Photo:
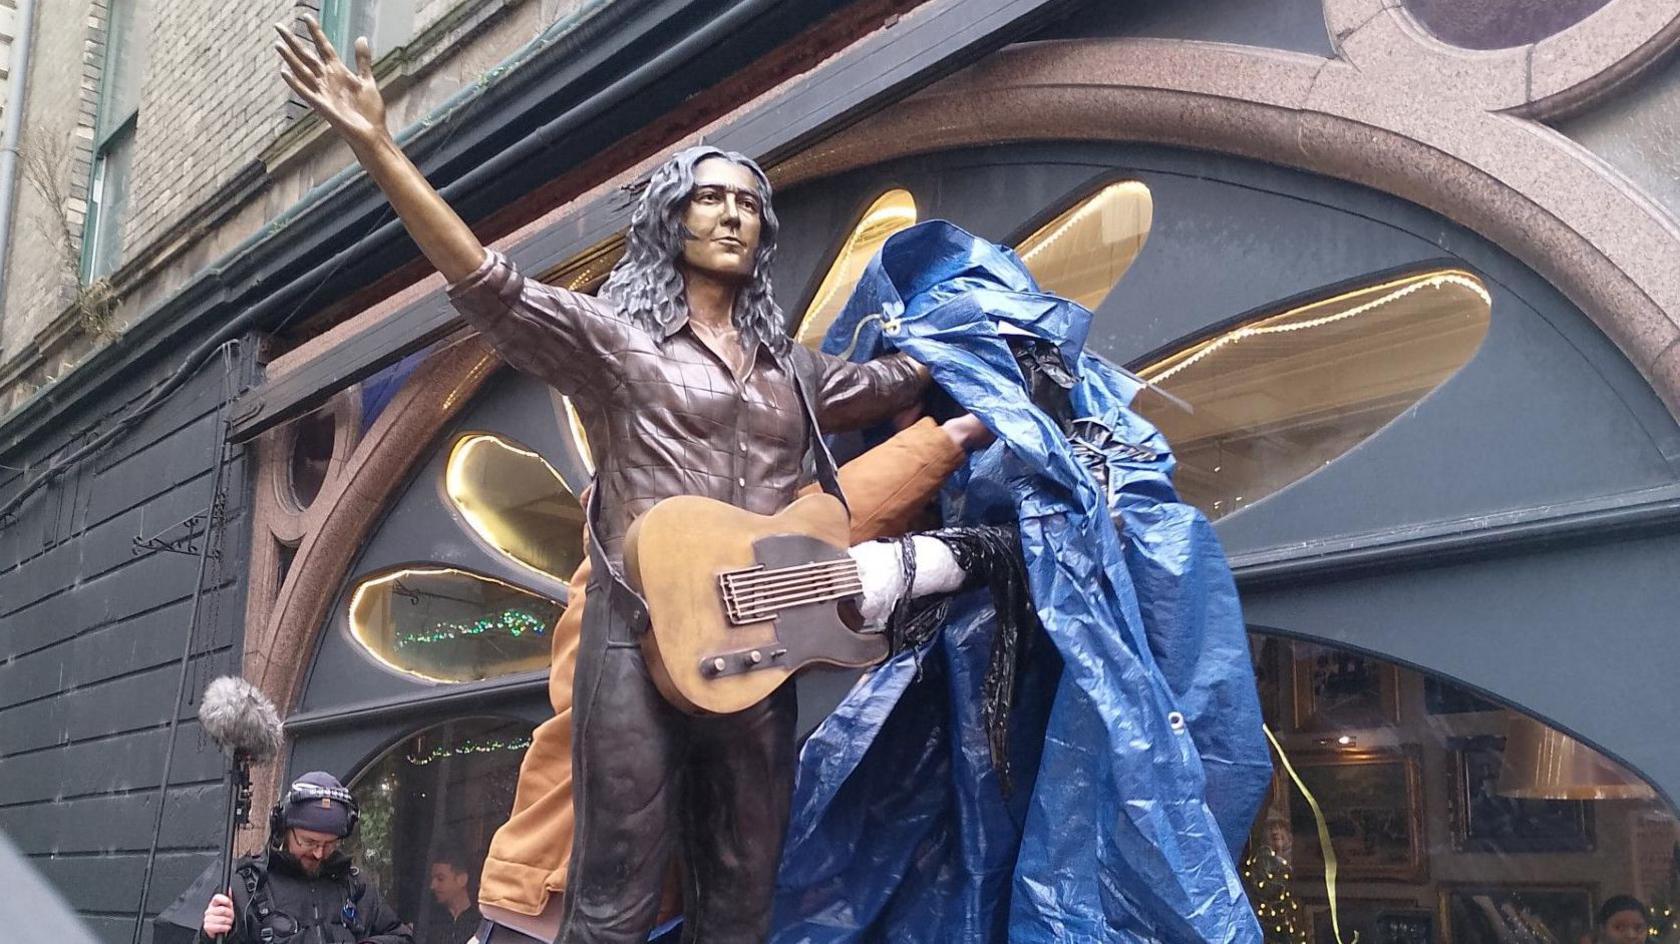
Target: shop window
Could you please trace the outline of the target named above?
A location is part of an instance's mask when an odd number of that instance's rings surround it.
[[[487,544],[525,566],[564,582],[582,560],[583,511],[557,471],[539,454],[505,438],[488,434],[475,434],[460,438],[452,449],[445,473],[445,488],[452,504],[469,526]]]
[[[1136,181],[1119,181],[1106,186],[1055,217],[1019,243],[1015,250],[1044,291],[1076,301],[1087,309],[1096,310],[1141,251],[1152,225],[1152,197],[1146,185]]]
[[[1469,49],[1498,49],[1530,44],[1561,32],[1605,6],[1610,0],[1549,0],[1539,4],[1531,0],[1479,0],[1473,4],[1460,0],[1403,0],[1403,6],[1412,17],[1443,42]]]
[[[1636,897],[1650,913],[1650,939],[1674,939],[1680,875],[1676,868],[1680,823],[1647,783],[1596,751],[1542,722],[1456,684],[1361,653],[1256,633],[1250,637],[1264,716],[1294,776],[1280,763],[1245,852],[1241,869],[1268,942],[1334,942],[1330,903],[1334,900],[1341,941],[1382,942],[1558,942],[1605,941],[1596,924],[1597,909],[1616,896]],[[1334,888],[1327,880],[1327,863],[1335,864]],[[1321,828],[1329,837],[1329,856],[1320,842]]]
[[[351,51],[356,37],[367,37],[376,57],[406,43],[413,33],[417,0],[322,0],[320,7],[320,20],[323,30],[347,61],[354,62]]]
[[[1620,85],[1614,94],[1586,110],[1554,121],[1554,127],[1625,175],[1647,195],[1659,202],[1675,219],[1680,217],[1680,139],[1680,55],[1671,53],[1634,80]]]
[[[127,215],[135,134],[138,120],[141,81],[145,70],[150,15],[150,0],[112,0],[108,13],[98,106],[95,117],[93,162],[83,240],[81,266],[84,280],[100,279],[116,269],[122,256],[122,227]]]
[[[403,918],[414,925],[418,941],[465,941],[450,934],[464,901],[476,908],[479,875],[492,835],[511,812],[520,760],[531,739],[532,725],[525,721],[473,716],[429,727],[400,741],[357,774],[348,784],[361,806],[360,826],[347,844],[347,851]],[[460,875],[467,877],[462,890]]]
[[[564,609],[561,603],[493,578],[455,568],[412,567],[360,580],[351,596],[348,618],[352,638],[386,666],[433,681],[462,682],[545,668],[548,664],[553,628]]]
[[[319,495],[329,473],[337,436],[336,416],[331,409],[324,408],[296,421],[292,434],[288,470],[291,498],[296,508],[301,510],[307,509]]]
[[[892,235],[915,224],[918,218],[917,208],[912,194],[902,189],[891,189],[879,196],[865,212],[845,241],[819,286],[795,333],[796,340],[812,348],[820,346],[827,331],[850,297],[852,290],[883,243]]]
[[[1460,270],[1435,270],[1395,278],[1244,322],[1198,341],[1142,368],[1138,373],[1155,386],[1140,393],[1135,406],[1167,436],[1179,463],[1174,482],[1182,496],[1214,519],[1237,512],[1328,464],[1411,407],[1470,360],[1488,330],[1491,299],[1478,278]]]

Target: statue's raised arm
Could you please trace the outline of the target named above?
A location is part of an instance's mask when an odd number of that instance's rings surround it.
[[[385,106],[372,72],[372,52],[366,37],[355,40],[355,70],[343,61],[313,16],[304,16],[311,37],[313,50],[282,25],[275,24],[280,37],[274,46],[283,61],[282,76],[286,83],[347,142],[357,159],[385,195],[424,255],[453,283],[474,272],[484,259],[485,249],[463,220],[450,208],[398,146],[387,129]]]

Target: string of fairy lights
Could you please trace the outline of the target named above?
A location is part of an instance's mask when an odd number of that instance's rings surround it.
[[[506,739],[493,737],[464,739],[456,743],[440,745],[422,754],[407,754],[406,761],[413,766],[425,766],[448,758],[491,754],[510,751],[523,750],[531,745],[532,740],[528,735]]]
[[[1292,871],[1288,862],[1269,847],[1263,846],[1243,860],[1241,871],[1243,880],[1249,891],[1250,903],[1260,924],[1264,941],[1268,944],[1313,944],[1313,935],[1309,916],[1295,897],[1292,888]]]
[[[518,609],[507,609],[498,614],[490,615],[470,623],[438,622],[428,632],[400,633],[394,637],[394,644],[399,648],[432,644],[493,633],[504,634],[511,638],[546,635],[549,627],[547,621],[533,614]]]

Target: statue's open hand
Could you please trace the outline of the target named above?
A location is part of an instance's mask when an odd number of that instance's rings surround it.
[[[385,106],[373,76],[371,48],[365,36],[354,41],[356,68],[353,72],[340,57],[314,17],[306,15],[304,19],[312,38],[314,49],[309,49],[289,30],[279,24],[275,27],[280,36],[275,48],[283,60],[282,77],[293,90],[353,145],[372,141],[386,133]]]

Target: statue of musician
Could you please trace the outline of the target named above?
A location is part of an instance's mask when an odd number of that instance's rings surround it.
[[[572,709],[576,824],[558,940],[572,944],[641,944],[656,923],[667,864],[678,851],[687,863],[682,894],[686,942],[757,944],[766,937],[795,764],[795,699],[792,685],[741,713],[691,716],[668,704],[652,682],[637,638],[646,631],[646,610],[622,578],[622,543],[630,521],[660,500],[677,495],[704,495],[762,515],[779,511],[811,480],[836,491],[834,464],[819,435],[870,426],[918,404],[930,381],[926,369],[900,354],[857,365],[811,351],[789,339],[767,275],[778,229],[766,175],[747,157],[702,146],[680,151],[654,172],[632,215],[625,254],[596,298],[527,279],[500,253],[486,249],[399,148],[389,132],[366,38],[355,41],[354,68],[342,60],[312,18],[309,45],[279,27],[283,80],[343,137],[425,255],[448,280],[450,300],[506,361],[575,400],[598,470],[586,510],[592,568],[573,685]]]

